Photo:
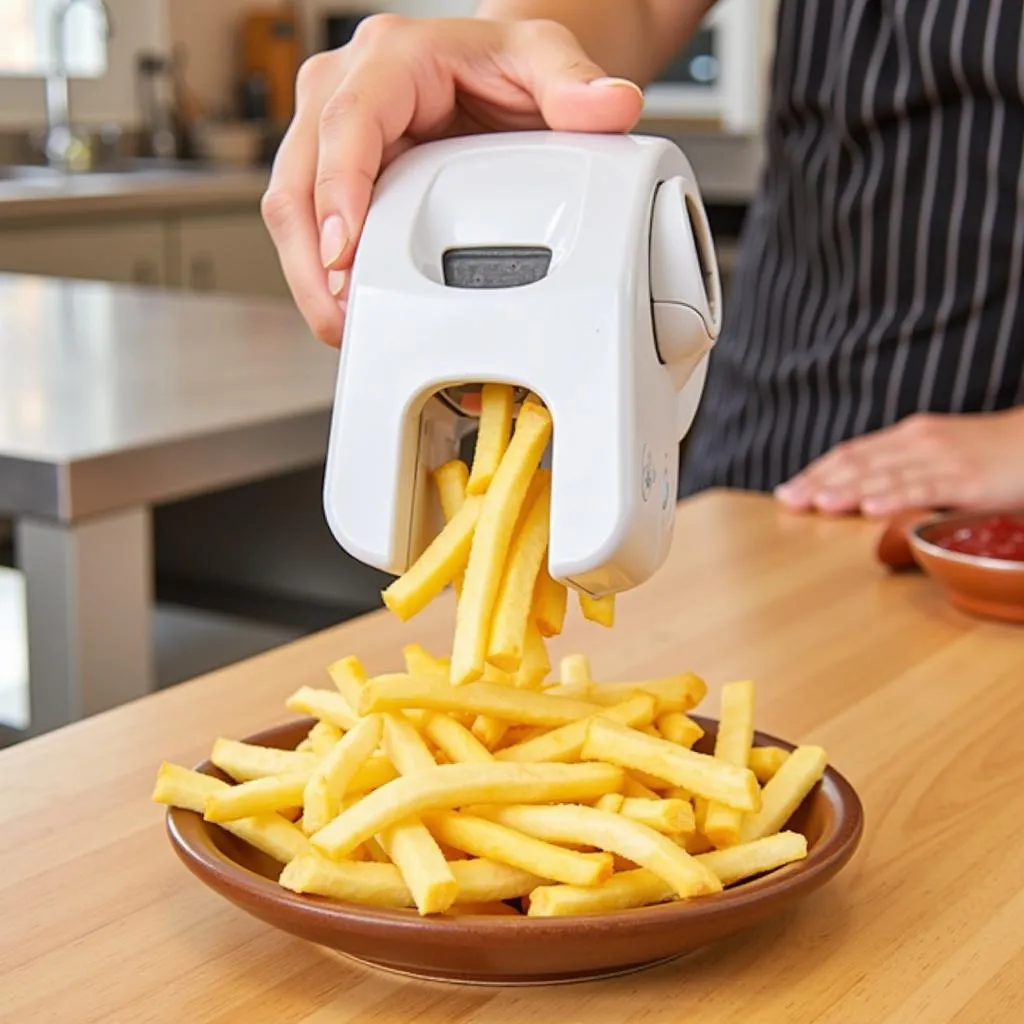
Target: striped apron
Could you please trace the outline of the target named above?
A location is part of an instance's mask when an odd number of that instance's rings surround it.
[[[766,136],[767,159],[759,190],[746,219],[738,262],[702,405],[685,454],[679,492],[684,495],[713,485],[768,491],[842,440],[887,426],[916,411],[971,412],[997,410],[1024,404],[1024,6],[1023,0],[781,0]]]

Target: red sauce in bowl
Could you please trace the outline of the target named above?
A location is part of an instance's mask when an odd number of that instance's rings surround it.
[[[935,545],[949,551],[984,558],[1024,563],[1024,515],[1020,516],[1000,514],[958,526],[943,535],[929,538]]]

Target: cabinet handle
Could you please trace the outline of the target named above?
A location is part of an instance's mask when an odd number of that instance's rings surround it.
[[[158,283],[158,275],[156,265],[152,260],[141,258],[135,261],[132,272],[132,279],[135,283],[142,284],[154,284]]]
[[[207,255],[194,256],[191,261],[190,268],[191,286],[196,290],[204,291],[213,290],[215,286],[215,273],[213,260]]]

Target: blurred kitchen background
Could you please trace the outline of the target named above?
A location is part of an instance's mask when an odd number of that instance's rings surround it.
[[[197,296],[235,306],[209,306],[248,324],[246,302],[253,310],[290,309],[286,286],[258,210],[270,163],[293,109],[295,72],[308,53],[344,45],[361,18],[379,9],[415,16],[457,16],[471,12],[475,0],[0,0],[0,301],[14,304],[25,335],[0,340],[18,348],[14,378],[0,360],[0,739],[19,736],[28,724],[29,635],[41,653],[51,622],[36,622],[30,630],[26,608],[28,550],[42,528],[37,507],[24,499],[27,465],[17,434],[29,415],[46,419],[54,367],[36,367],[26,376],[27,352],[43,317],[59,315],[41,307],[64,292],[45,291],[39,279],[114,283],[104,292],[90,292],[90,344],[124,345],[125,325],[115,319],[128,289],[137,297]],[[146,500],[146,529],[151,531],[153,684],[166,686],[378,606],[382,578],[338,550],[321,519],[322,451],[275,464],[273,471],[207,474],[187,488],[155,488]],[[735,242],[756,183],[762,150],[759,130],[774,28],[775,0],[722,0],[692,44],[648,91],[643,131],[677,137],[694,165],[708,206],[727,286]],[[64,515],[54,518],[80,599],[88,603],[76,524]],[[296,352],[312,344],[297,324],[290,328]],[[143,323],[132,342],[144,354],[151,343]],[[323,377],[321,410],[326,423],[331,375]],[[29,598],[27,608],[46,616],[47,605]],[[105,352],[115,373],[124,352]],[[60,624],[74,648],[74,625]]]

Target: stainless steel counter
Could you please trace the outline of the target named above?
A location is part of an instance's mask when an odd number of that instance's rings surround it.
[[[324,456],[337,355],[314,340],[290,304],[278,301],[205,297],[97,283],[0,276],[0,513],[14,517],[17,560],[26,577],[29,635],[31,732],[39,732],[147,693],[153,683],[149,615],[152,596],[151,509],[155,504],[316,465]]]

